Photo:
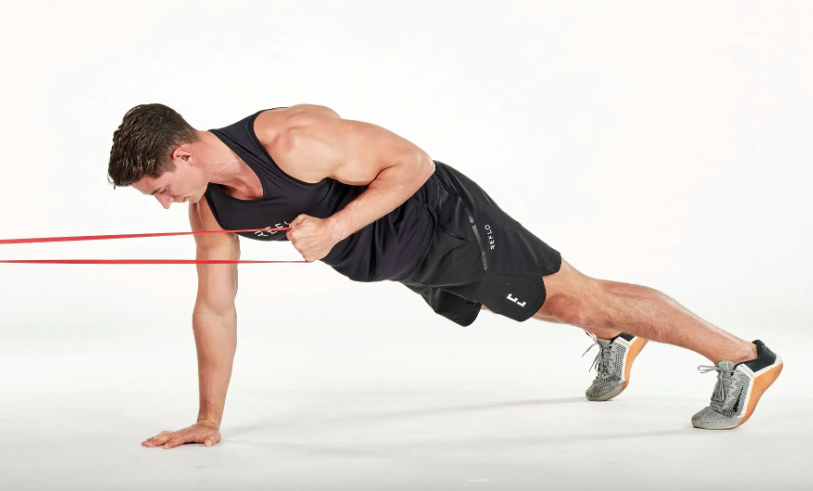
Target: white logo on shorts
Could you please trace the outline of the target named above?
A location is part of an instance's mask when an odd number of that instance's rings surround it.
[[[492,229],[487,223],[484,227],[490,247],[491,251],[495,249],[495,242],[494,235]]]
[[[512,296],[513,295],[509,293],[507,297],[507,299],[511,301],[521,307],[523,307],[526,305],[526,301],[520,302],[519,303],[519,299]]]

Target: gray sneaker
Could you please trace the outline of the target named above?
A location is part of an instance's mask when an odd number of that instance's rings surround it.
[[[589,347],[582,356],[595,346],[599,346],[599,351],[591,367],[595,367],[597,372],[596,377],[591,385],[585,392],[586,399],[593,401],[607,401],[621,393],[629,385],[631,367],[635,359],[647,342],[646,339],[623,333],[610,340],[599,339],[589,332],[585,333],[594,340],[594,344]]]
[[[721,361],[713,366],[702,365],[697,368],[703,373],[716,371],[718,375],[710,405],[693,416],[692,425],[697,428],[706,429],[732,429],[745,423],[751,416],[761,396],[778,377],[783,367],[782,359],[770,350],[761,341],[757,340],[753,342],[757,347],[757,358],[735,364],[730,361]]]

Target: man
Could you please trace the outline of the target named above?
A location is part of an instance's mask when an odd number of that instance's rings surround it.
[[[608,400],[627,388],[634,359],[649,340],[681,346],[710,358],[718,377],[710,405],[693,416],[692,425],[706,429],[729,429],[743,424],[751,415],[760,397],[780,374],[783,362],[760,341],[746,342],[695,316],[666,295],[647,287],[591,278],[577,271],[554,250],[506,214],[479,186],[453,167],[433,160],[416,145],[380,127],[343,118],[324,106],[304,105],[260,111],[230,126],[210,131],[196,131],[176,111],[156,103],[131,108],[114,134],[108,173],[114,186],[129,186],[154,197],[167,209],[173,203],[188,202],[192,230],[230,230],[290,227],[288,232],[272,230],[240,234],[260,241],[289,240],[308,262],[321,260],[354,281],[398,281],[421,296],[434,311],[463,326],[471,324],[483,308],[520,322],[531,318],[580,327],[593,336],[600,349],[596,361],[598,375],[586,393],[588,400]],[[197,266],[199,285],[192,319],[199,364],[200,410],[196,424],[177,432],[163,432],[142,444],[169,448],[185,443],[217,444],[236,344],[237,265],[201,265]],[[239,259],[239,240],[234,233],[195,235],[198,259]]]

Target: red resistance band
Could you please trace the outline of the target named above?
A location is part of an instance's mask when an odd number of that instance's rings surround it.
[[[41,259],[37,260],[0,260],[0,263],[23,264],[249,264],[272,263],[307,263],[303,260],[295,261],[236,260],[194,260],[172,259],[113,259],[109,260],[91,259],[74,259],[70,260],[48,259]],[[106,235],[38,238],[10,239],[0,239],[0,245],[11,244],[83,241],[140,238],[229,233],[280,231],[291,230],[290,227],[268,228],[233,230],[200,231],[157,233]]]

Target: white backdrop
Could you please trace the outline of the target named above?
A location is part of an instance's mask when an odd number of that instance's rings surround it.
[[[376,123],[398,133],[476,180],[505,209],[587,275],[659,288],[711,322],[748,339],[761,338],[786,358],[788,369],[762,405],[767,415],[771,398],[811,397],[798,389],[808,379],[813,261],[811,170],[813,119],[813,3],[796,2],[441,2],[15,2],[0,0],[0,140],[2,144],[2,238],[188,230],[185,204],[167,210],[131,188],[113,190],[105,178],[112,134],[130,106],[157,101],[175,108],[198,130],[225,126],[259,109],[303,103],[324,104],[348,118]],[[420,298],[397,283],[354,284],[323,265],[252,265],[240,269],[238,356],[224,424],[225,447],[229,425],[278,426],[270,408],[290,403],[292,416],[313,394],[407,394],[517,390],[517,398],[579,397],[589,383],[588,360],[578,358],[588,338],[573,328],[532,321],[520,324],[484,312],[474,325],[463,329],[432,313]],[[157,432],[192,424],[196,413],[196,369],[190,319],[196,284],[194,266],[0,266],[0,401],[0,427],[7,437],[0,445],[0,488],[4,474],[19,490],[36,469],[63,461],[65,454],[20,453],[11,446],[81,440],[89,453],[97,434],[108,437],[108,457],[124,450],[140,455],[139,441]],[[687,397],[674,425],[680,429],[708,400],[714,378],[694,373],[699,355],[651,344],[636,366],[638,397]],[[0,257],[194,258],[191,237],[77,244],[2,246]],[[243,242],[243,259],[297,258],[290,245]],[[772,407],[798,420],[790,400]]]

